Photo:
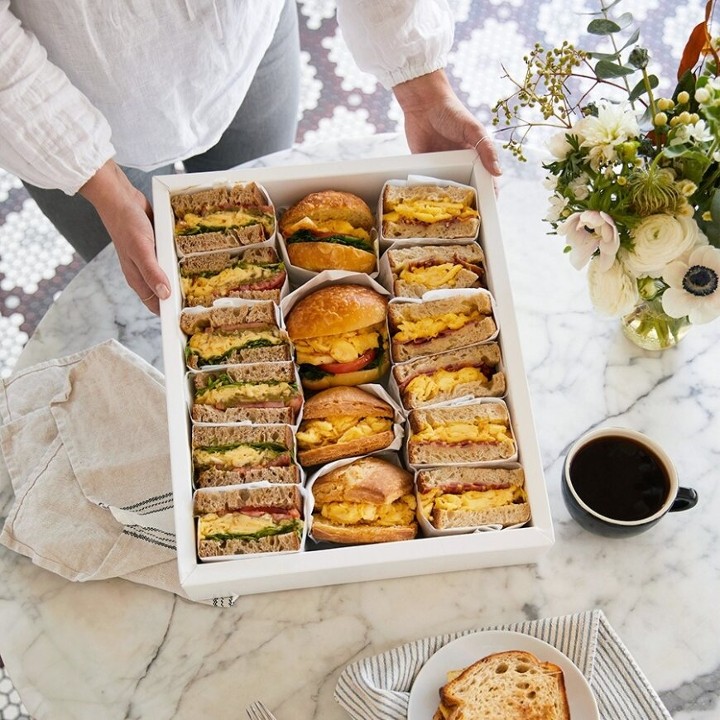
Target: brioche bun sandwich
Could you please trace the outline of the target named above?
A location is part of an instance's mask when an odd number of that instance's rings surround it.
[[[294,345],[302,384],[307,390],[316,391],[339,385],[356,385],[378,381],[389,368],[387,332],[387,297],[369,288],[355,284],[336,284],[327,286],[306,295],[293,306],[286,317],[286,329]]]
[[[476,208],[476,194],[472,188],[464,186],[442,186],[430,184],[412,185],[400,185],[386,184],[383,193],[382,233],[384,238],[467,238],[474,239],[478,233],[480,222],[479,214]]]
[[[493,336],[497,330],[489,292],[462,292],[446,298],[416,302],[394,302],[389,305],[388,314],[392,357],[395,362],[402,362],[409,359],[485,342]]]
[[[223,249],[231,249],[264,242],[275,233],[275,217],[273,207],[261,189],[253,181],[246,184],[237,183],[230,188],[222,187],[176,194],[170,198],[175,221],[175,238],[178,251],[184,255]]]
[[[393,294],[397,297],[420,298],[425,292],[438,289],[457,289],[486,287],[483,251],[476,242],[466,244],[414,246],[388,249],[386,253],[393,279]]]
[[[336,269],[358,272],[371,272],[375,269],[377,257],[373,233],[375,218],[368,205],[358,196],[348,192],[327,190],[309,194],[284,212],[279,221],[280,231],[286,244],[287,252],[291,263],[298,267],[313,271]]]
[[[268,485],[243,488],[199,489],[194,494],[194,515],[197,519],[198,554],[200,558],[272,552],[297,551],[301,548],[303,529],[303,499],[298,485]]]
[[[393,366],[392,373],[398,387],[403,405],[407,410],[450,401],[463,397],[501,397],[506,391],[505,375],[500,368],[501,356],[499,345],[494,341],[486,344],[474,345],[433,355],[416,358]]]
[[[511,460],[516,452],[516,445],[510,427],[509,415],[505,404],[499,401],[485,401],[453,406],[438,406],[410,411],[408,418],[411,431],[407,441],[408,459],[411,465],[452,465],[460,463],[474,463]]]
[[[418,530],[415,514],[416,502],[413,492],[413,478],[410,472],[386,460],[375,457],[365,457],[334,469],[316,479],[311,487],[315,503],[311,527],[311,535],[315,540],[346,544],[390,542],[415,538]]]
[[[192,426],[192,458],[195,487],[215,487],[244,484],[264,481],[272,483],[300,483],[299,467],[295,464],[293,435],[290,425],[276,424],[274,425]]]
[[[339,386],[324,390],[310,397],[305,403],[302,419],[296,434],[299,462],[305,467],[343,458],[363,455],[388,447],[394,440],[393,424],[395,412],[393,407],[379,397],[360,388],[348,386]]]
[[[189,256],[181,259],[179,264],[182,290],[186,306],[210,306],[217,299],[225,297],[259,300],[271,300],[279,304],[282,287],[286,279],[285,264],[279,260],[276,250],[270,247],[248,248],[237,256],[227,252],[218,252]]]
[[[233,364],[256,362],[291,361],[292,355],[288,335],[277,326],[274,303],[269,300],[229,307],[216,307],[198,312],[184,311],[180,317],[180,328],[188,337],[185,349],[187,367],[195,369],[210,365]]]
[[[440,704],[432,720],[570,720],[570,711],[562,668],[554,663],[542,661],[528,651],[510,650],[489,655],[456,674],[439,690]]]
[[[419,511],[434,528],[441,530],[456,528],[470,528],[488,525],[499,525],[505,526],[522,524],[530,520],[530,508],[524,486],[524,473],[522,468],[474,467],[440,467],[420,470],[416,476],[419,506]]]

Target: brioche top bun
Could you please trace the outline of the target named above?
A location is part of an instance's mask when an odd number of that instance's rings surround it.
[[[287,252],[290,262],[297,267],[318,272],[330,269],[334,269],[369,273],[375,271],[376,261],[375,253],[353,247],[331,242],[313,241],[315,242],[295,242],[287,245]]]
[[[290,311],[286,319],[286,329],[292,341],[348,333],[380,323],[384,323],[386,319],[388,301],[386,297],[367,287],[354,284],[336,284],[326,286],[303,297]]]
[[[279,222],[280,231],[287,238],[287,229],[306,217],[316,222],[321,222],[334,219],[348,221],[354,228],[362,228],[369,231],[374,227],[375,221],[373,213],[365,201],[353,193],[331,190],[310,193],[284,212]]]
[[[306,400],[303,411],[303,419],[317,419],[340,415],[355,417],[394,417],[394,410],[391,405],[377,396],[358,387],[340,386],[324,390]]]

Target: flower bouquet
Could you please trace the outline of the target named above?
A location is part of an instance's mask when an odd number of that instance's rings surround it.
[[[495,104],[493,122],[510,135],[505,147],[524,161],[523,144],[533,127],[559,128],[547,142],[553,159],[543,164],[552,193],[547,220],[557,234],[565,238],[571,264],[578,270],[586,267],[591,301],[598,312],[623,317],[624,333],[642,347],[659,350],[676,344],[691,325],[708,322],[720,315],[720,61],[717,41],[711,34],[714,0],[707,2],[704,20],[695,27],[684,51],[671,97],[654,97],[660,81],[648,71],[649,53],[637,44],[639,34],[630,14],[612,15],[621,0],[600,1],[601,7],[588,26],[588,33],[608,40],[609,52],[585,51],[565,41],[561,47],[547,50],[538,45],[525,57],[526,73],[521,83],[506,75],[515,85],[515,93]]]

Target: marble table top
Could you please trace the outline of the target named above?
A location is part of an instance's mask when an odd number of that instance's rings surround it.
[[[428,635],[573,613],[600,607],[677,720],[716,718],[720,715],[720,543],[718,475],[720,322],[693,329],[677,348],[661,354],[639,350],[623,337],[617,320],[601,318],[590,307],[583,274],[572,270],[557,238],[549,235],[543,221],[547,194],[536,171],[505,158],[506,173],[499,183],[500,218],[557,542],[536,564],[298,590],[243,597],[231,608],[219,609],[185,601],[165,592],[119,580],[74,585],[0,546],[0,652],[26,707],[36,720],[148,718],[154,720],[202,718],[221,720],[244,717],[243,708],[250,701],[261,697],[281,718],[339,720],[347,716],[332,698],[338,675],[349,662]],[[603,539],[584,532],[570,518],[562,502],[559,481],[563,457],[571,441],[589,429],[604,425],[632,426],[663,444],[677,465],[682,484],[695,487],[701,500],[694,510],[670,515],[646,534],[624,541]],[[20,358],[21,368],[114,338],[155,365],[162,368],[159,324],[125,286],[113,248],[108,248],[78,274],[53,305]],[[261,164],[304,163],[407,153],[404,143],[391,135],[332,145],[298,148],[266,158]],[[0,482],[0,510],[9,506],[11,490]]]

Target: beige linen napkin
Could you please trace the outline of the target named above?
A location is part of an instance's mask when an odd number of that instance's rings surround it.
[[[0,387],[0,445],[15,497],[0,536],[0,543],[32,559],[35,564],[75,582],[119,577],[186,596],[179,583],[176,559],[164,383],[161,373],[113,339],[74,355],[42,363],[22,371],[3,381]],[[216,598],[211,605],[230,605],[235,598]]]
[[[359,661],[347,667],[340,675],[335,692],[335,699],[354,720],[406,720],[410,690],[417,674],[431,656],[450,641],[480,630],[507,630],[525,633],[551,644],[569,658],[587,678],[596,699],[601,720],[672,720],[671,715],[601,611],[596,609],[578,614],[485,628],[425,638]]]

